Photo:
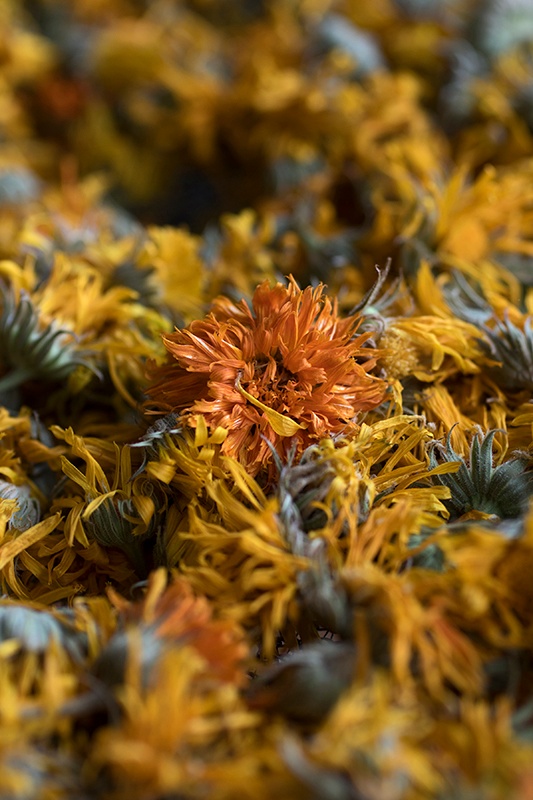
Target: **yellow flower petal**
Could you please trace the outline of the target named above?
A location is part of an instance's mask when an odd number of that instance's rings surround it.
[[[57,527],[61,518],[61,513],[57,513],[33,526],[19,536],[0,547],[0,570],[4,568],[9,562],[26,549],[46,536]]]
[[[106,501],[111,498],[116,494],[118,490],[114,490],[101,495],[90,502],[87,506],[82,515],[82,519],[85,520],[89,519],[92,514]]]
[[[298,429],[303,429],[303,426],[292,419],[270,408],[242,388],[238,379],[235,386],[247,400],[255,406],[264,412],[272,429],[280,436],[289,437],[295,435]]]

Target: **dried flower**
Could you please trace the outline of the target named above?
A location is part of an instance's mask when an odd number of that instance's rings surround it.
[[[216,300],[207,319],[193,323],[188,328],[163,337],[170,355],[166,365],[151,368],[152,383],[148,389],[152,408],[188,412],[191,424],[195,424],[193,414],[203,414],[209,427],[223,426],[229,432],[222,446],[223,453],[237,458],[255,475],[272,458],[267,439],[281,455],[289,452],[294,438],[298,452],[320,438],[345,430],[353,425],[358,413],[375,407],[383,400],[384,382],[368,374],[375,361],[374,351],[362,347],[370,334],[353,338],[358,323],[355,318],[339,319],[335,304],[324,295],[324,288],[300,290],[293,280],[288,287],[278,284],[272,288],[265,282],[256,289],[251,307],[243,301],[236,306],[223,298]]]
[[[26,293],[22,293],[17,303],[11,290],[2,286],[3,301],[2,312],[0,319],[0,335],[1,357],[5,374],[0,380],[0,391],[10,390],[29,380],[58,382],[66,378],[80,365],[88,365],[87,358],[77,345],[74,334],[52,322],[47,325],[42,324],[40,314]]]
[[[523,459],[515,458],[497,466],[493,467],[493,439],[499,431],[491,430],[483,437],[480,431],[476,431],[471,442],[469,463],[453,449],[450,439],[451,431],[447,436],[445,448],[437,443],[431,445],[430,458],[430,466],[435,469],[438,465],[434,450],[439,450],[441,456],[445,461],[460,464],[456,473],[435,475],[434,481],[449,487],[451,494],[451,499],[444,502],[450,511],[452,520],[474,510],[489,515],[495,515],[504,519],[519,517],[527,507],[529,497],[533,491],[533,481],[531,473],[526,473]]]
[[[356,666],[357,649],[353,644],[332,642],[324,640],[313,644],[304,646],[300,651],[291,653],[264,672],[252,682],[247,693],[248,703],[251,708],[267,710],[271,713],[277,713],[300,723],[315,724],[320,723],[327,715],[353,680]]]
[[[247,653],[243,633],[239,626],[229,621],[214,618],[212,608],[205,598],[194,595],[189,584],[175,575],[168,585],[165,570],[160,569],[150,574],[144,598],[136,603],[127,602],[111,589],[107,590],[111,600],[120,613],[121,626],[105,647],[92,670],[109,685],[118,684],[124,679],[132,631],[141,636],[141,664],[144,682],[148,683],[156,670],[158,660],[165,650],[177,646],[191,647],[204,659],[211,678],[230,683],[241,683],[245,677],[241,665]]]
[[[71,545],[77,537],[89,545],[84,530],[102,546],[120,548],[128,557],[139,575],[144,577],[149,569],[142,543],[154,535],[166,505],[166,494],[154,483],[143,476],[134,477],[132,473],[131,449],[125,445],[121,450],[116,443],[112,449],[113,476],[110,480],[82,438],[75,435],[72,429],[65,431],[56,426],[52,429],[57,436],[65,439],[72,447],[74,456],[83,459],[86,465],[85,474],[66,458],[62,456],[61,463],[63,472],[81,492],[82,497],[76,501],[58,502],[57,507],[67,506],[71,508],[66,525],[66,533]]]
[[[504,320],[495,319],[493,327],[484,324],[482,329],[485,334],[485,339],[479,342],[487,354],[494,358],[500,364],[491,368],[488,373],[498,385],[508,391],[514,392],[526,390],[530,393],[533,388],[533,320],[529,317],[525,319],[520,327],[514,324],[506,313]]]

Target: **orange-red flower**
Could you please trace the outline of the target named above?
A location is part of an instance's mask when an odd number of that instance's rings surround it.
[[[173,645],[191,646],[205,661],[206,669],[212,678],[239,684],[246,679],[242,664],[248,653],[243,631],[238,624],[232,621],[214,618],[212,606],[205,597],[195,595],[191,587],[185,580],[174,575],[168,584],[165,569],[161,568],[152,572],[147,583],[146,595],[139,602],[131,602],[123,598],[112,588],[108,587],[108,596],[119,613],[126,628],[140,627],[141,631],[150,631],[156,639],[167,644],[169,648]]]
[[[286,455],[295,440],[298,453],[312,442],[352,427],[358,412],[374,408],[383,400],[385,382],[367,373],[375,364],[376,351],[364,346],[370,334],[355,335],[359,320],[353,316],[342,319],[338,316],[336,303],[324,294],[324,285],[301,290],[291,277],[288,287],[278,282],[273,288],[266,281],[257,287],[250,307],[246,301],[235,304],[223,296],[214,301],[211,313],[182,330],[163,336],[169,355],[167,364],[151,369],[150,408],[156,411],[180,411],[189,415],[190,424],[195,425],[194,415],[203,414],[209,427],[223,426],[229,431],[221,450],[241,461],[255,475],[271,458],[271,451],[265,439],[269,440],[280,454]]]

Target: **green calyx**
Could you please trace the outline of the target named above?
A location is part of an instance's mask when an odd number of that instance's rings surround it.
[[[470,511],[474,510],[506,519],[519,517],[526,509],[530,495],[533,491],[533,475],[525,471],[524,458],[513,458],[499,466],[493,466],[493,441],[498,429],[486,433],[484,437],[480,431],[476,432],[471,443],[470,456],[468,462],[452,448],[450,439],[452,430],[448,434],[445,447],[437,443],[432,444],[429,456],[429,465],[432,470],[438,466],[439,462],[435,454],[438,450],[442,462],[460,462],[460,468],[453,474],[434,475],[432,480],[450,488],[451,498],[445,502],[450,514],[451,521]]]

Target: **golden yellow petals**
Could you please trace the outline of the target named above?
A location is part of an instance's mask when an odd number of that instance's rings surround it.
[[[38,542],[52,532],[58,525],[60,521],[60,514],[55,514],[33,526],[9,541],[0,544],[0,569],[4,569],[7,564],[29,547]]]

